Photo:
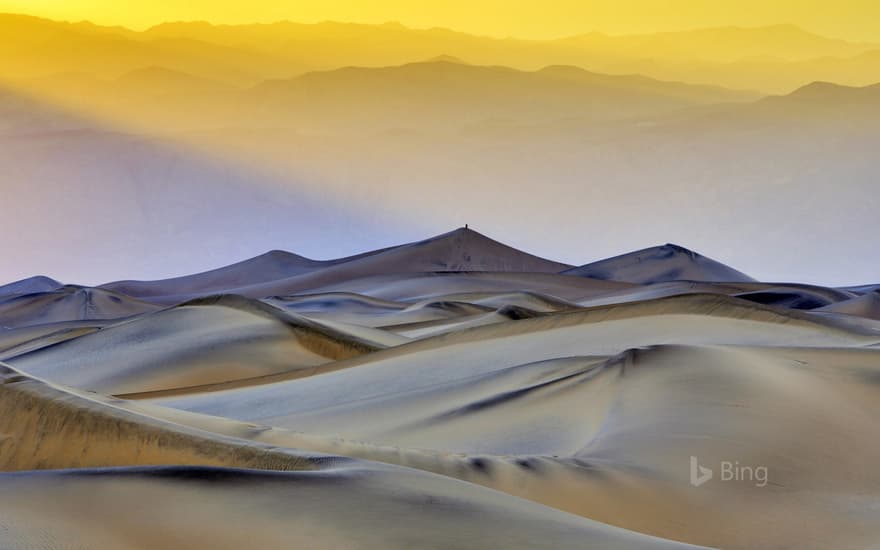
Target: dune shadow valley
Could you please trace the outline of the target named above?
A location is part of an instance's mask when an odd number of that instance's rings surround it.
[[[0,550],[673,550],[867,550],[880,548],[880,4],[853,0],[578,0],[518,1],[282,0],[0,0]]]

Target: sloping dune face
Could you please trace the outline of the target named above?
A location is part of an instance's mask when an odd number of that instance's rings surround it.
[[[379,549],[432,548],[523,548],[682,549],[694,547],[628,532],[472,485],[407,469],[358,463],[345,467],[328,468],[318,472],[277,472],[199,467],[130,468],[5,475],[0,475],[0,487],[19,496],[17,506],[0,505],[5,520],[0,542],[7,548],[47,541],[97,548],[147,547],[166,548],[362,548]],[[88,512],[74,510],[85,500],[94,500]],[[39,517],[27,511],[41,509]]]
[[[118,319],[160,309],[158,306],[124,295],[99,289],[85,288],[74,286],[64,286],[56,289],[22,293],[0,294],[0,312],[2,316],[4,329],[71,321]]]
[[[699,254],[668,244],[573,268],[514,249],[463,228],[425,241],[320,262],[277,251],[215,271],[160,281],[111,283],[92,290],[37,277],[2,287],[0,303],[0,470],[0,543],[4,549],[68,545],[86,548],[190,547],[431,548],[871,548],[880,538],[880,427],[880,328],[874,284],[838,289],[788,282],[761,282]]]
[[[633,252],[574,268],[565,272],[572,275],[624,281],[636,283],[653,283],[680,280],[719,282],[748,282],[754,280],[741,272],[685,248],[672,244],[667,244]]]
[[[115,289],[158,302],[173,302],[185,298],[226,292],[260,298],[276,295],[284,295],[339,283],[345,283],[358,278],[395,273],[450,272],[467,271],[498,271],[555,273],[572,267],[522,252],[467,229],[460,229],[425,240],[330,261],[314,261],[287,253],[276,252],[213,271],[164,281],[125,281],[107,284],[102,288]]]
[[[9,358],[20,368],[62,383],[108,394],[116,394],[169,389],[291,371],[297,367],[307,369],[338,359],[346,358],[377,349],[377,345],[306,320],[297,319],[262,303],[236,297],[192,302],[106,327],[94,333]]]

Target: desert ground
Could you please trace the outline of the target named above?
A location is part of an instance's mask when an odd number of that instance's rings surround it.
[[[868,548],[880,541],[880,383],[880,284],[835,288],[790,282],[764,282],[681,246],[666,244],[579,266],[543,259],[464,228],[428,239],[333,260],[315,260],[276,250],[223,268],[178,278],[78,286],[39,276],[0,286],[0,548],[694,548]]]

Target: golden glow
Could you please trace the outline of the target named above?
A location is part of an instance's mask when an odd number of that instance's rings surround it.
[[[440,26],[477,34],[545,39],[582,33],[595,30],[615,34],[645,33],[713,26],[755,26],[790,23],[818,33],[849,40],[880,41],[880,3],[873,0],[772,0],[560,0],[540,2],[516,0],[450,0],[425,2],[408,0],[251,0],[247,2],[222,0],[155,0],[128,2],[113,0],[0,0],[0,11],[22,13],[57,19],[88,20],[100,24],[115,24],[140,29],[166,21],[181,20],[199,20],[228,24],[288,20],[307,23],[328,20],[370,23],[397,21],[415,27]]]
[[[818,80],[857,87],[880,81],[880,40],[871,27],[880,19],[880,3],[839,0],[831,13],[826,3],[811,0],[576,0],[537,5],[511,0],[429,3],[411,1],[246,3],[155,0],[135,5],[114,0],[0,0],[0,12],[42,16],[51,20],[0,16],[0,129],[28,154],[6,147],[0,189],[26,194],[31,187],[53,195],[59,213],[65,200],[82,196],[83,231],[91,231],[92,193],[73,193],[84,180],[113,190],[127,189],[135,167],[152,165],[152,142],[192,160],[191,166],[213,165],[219,159],[255,187],[287,186],[340,204],[381,204],[392,215],[413,225],[429,224],[438,232],[451,218],[481,221],[482,226],[506,227],[518,211],[497,207],[497,196],[528,206],[551,225],[558,219],[592,219],[595,227],[617,227],[619,209],[596,209],[586,216],[571,208],[597,204],[643,204],[637,208],[665,224],[664,207],[655,210],[652,193],[641,189],[708,190],[705,201],[717,201],[716,190],[732,190],[731,205],[762,196],[761,185],[794,190],[802,182],[818,192],[832,188],[826,181],[855,177],[851,189],[869,189],[871,170],[858,170],[871,158],[859,137],[873,135],[876,110],[827,84],[808,89],[806,96],[830,96],[817,108],[801,94],[794,101],[758,99],[761,94],[785,94]],[[166,21],[205,20],[214,23],[329,20],[363,23],[402,22],[413,30],[437,27],[490,36],[550,38],[599,30],[607,33],[648,33],[641,36],[585,35],[567,40],[504,40],[443,31],[407,31],[398,25],[278,25],[216,28],[206,24],[170,25],[143,33],[55,22],[89,20],[138,30]],[[186,188],[189,169],[170,169],[142,184],[175,182]],[[799,196],[756,202],[755,211],[778,221],[775,204],[790,204]],[[36,221],[51,212],[38,203],[18,213],[20,220]],[[717,221],[695,217],[718,209],[688,208],[701,232]],[[825,150],[829,134],[838,139],[850,127],[853,141]],[[537,196],[529,190],[551,176],[555,192]],[[636,249],[649,230],[635,224],[628,242]],[[870,226],[872,211],[867,203],[851,227]],[[792,122],[813,118],[797,136],[784,133]],[[703,155],[704,135],[719,135],[718,146]],[[70,130],[98,128],[98,142]],[[754,105],[711,105],[716,102],[758,100]],[[138,136],[130,147],[128,138],[116,147],[117,133]],[[848,42],[809,34],[785,22]],[[703,27],[703,32],[659,33]],[[607,187],[583,185],[584,181],[608,182]]]

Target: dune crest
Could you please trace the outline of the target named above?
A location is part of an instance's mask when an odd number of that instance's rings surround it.
[[[732,268],[680,246],[672,244],[665,244],[628,253],[564,271],[565,274],[643,284],[674,281],[679,280],[707,282],[751,282],[755,280]]]

